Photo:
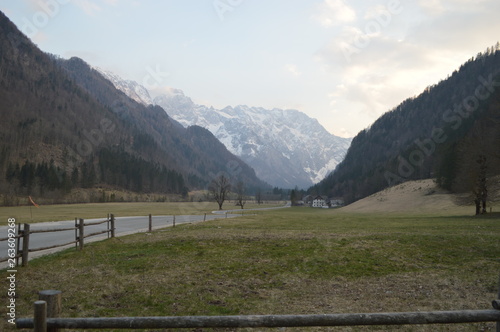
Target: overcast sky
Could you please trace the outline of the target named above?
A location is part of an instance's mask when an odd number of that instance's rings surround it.
[[[381,0],[353,1],[329,0],[0,0],[0,9],[43,50],[67,58],[77,55],[89,63],[145,85],[156,95],[173,88],[180,89],[196,103],[220,108],[242,104],[270,108],[297,109],[318,120],[328,131],[339,136],[350,137],[367,127],[381,115],[407,98],[418,94],[426,87],[444,79],[463,63],[500,40],[500,1],[496,0]]]

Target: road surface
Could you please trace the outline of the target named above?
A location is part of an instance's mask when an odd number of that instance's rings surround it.
[[[71,242],[75,240],[75,230],[67,230],[69,231],[47,232],[30,234],[29,245],[29,249],[34,249],[52,246]],[[115,236],[122,236],[130,234],[148,231],[149,221],[149,216],[137,216],[133,217],[115,217]],[[248,212],[248,211],[274,209],[288,207],[288,205],[282,207],[255,209],[243,209],[215,211],[210,215],[179,215],[175,216],[175,225],[192,223],[224,218],[229,218],[241,216],[241,211]],[[30,231],[53,229],[61,229],[75,227],[75,220],[66,220],[68,221],[48,222],[30,224]],[[169,215],[165,216],[152,216],[152,222],[153,230],[173,226],[174,216]],[[71,247],[75,247],[74,243],[67,246],[29,253],[29,259],[56,252]],[[107,223],[85,226],[84,231],[84,235],[99,232],[107,229]],[[8,241],[0,241],[0,259],[7,258],[8,254]],[[108,237],[107,233],[97,235],[85,239],[85,243],[102,240]],[[8,226],[0,226],[0,238],[6,238],[8,235]],[[104,218],[99,219],[85,219],[85,223],[90,223],[104,220]],[[0,262],[0,269],[4,269],[8,267],[8,262]]]
[[[37,233],[30,234],[29,245],[30,249],[49,247],[55,245],[67,243],[75,240],[75,230],[64,231]],[[130,234],[148,231],[149,221],[149,216],[138,216],[134,217],[115,217],[115,236],[122,236]],[[30,224],[30,231],[71,228],[75,226],[75,220],[66,220],[68,221],[46,222]],[[153,216],[152,219],[153,230],[173,226],[174,216]],[[175,225],[189,223],[200,222],[204,220],[204,215],[184,215],[180,216],[175,216]],[[75,244],[65,246],[36,252],[29,252],[29,259],[56,252],[71,247],[75,247]],[[107,223],[85,226],[84,231],[84,235],[99,232],[107,229]],[[8,257],[8,242],[3,240],[0,244],[0,259]],[[94,236],[85,239],[85,243],[106,239],[109,236],[106,233]],[[8,236],[8,226],[0,226],[0,238],[4,238]],[[212,215],[206,215],[206,220],[212,220],[220,218],[226,218],[226,215],[214,214]],[[99,219],[85,219],[85,223],[90,223],[104,220],[105,218]],[[7,262],[0,262],[0,270],[8,267]],[[227,218],[238,216],[238,215],[228,213]]]

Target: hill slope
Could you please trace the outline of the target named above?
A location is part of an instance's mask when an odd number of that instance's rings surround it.
[[[201,128],[185,128],[167,116],[163,109],[157,106],[146,107],[130,99],[79,58],[62,60],[44,53],[16,28],[4,14],[0,13],[0,136],[0,182],[3,194],[14,195],[38,195],[46,197],[60,197],[74,188],[91,188],[95,186],[124,189],[138,192],[185,193],[188,188],[203,188],[218,172],[227,172],[234,163],[239,165],[237,174],[230,174],[254,188],[268,186],[255,176],[255,172],[237,157],[233,155],[209,132]],[[209,152],[206,148],[207,144],[212,148]]]
[[[342,211],[366,213],[406,212],[434,212],[455,210],[459,208],[453,195],[446,191],[438,188],[434,180],[430,179],[420,180],[410,181],[388,188],[357,201],[347,206],[342,208]],[[473,212],[472,208],[468,207],[469,213]]]
[[[355,202],[340,209],[345,212],[368,213],[429,213],[436,214],[445,213],[449,215],[455,214],[468,215],[474,215],[474,208],[470,199],[465,194],[455,194],[438,186],[434,179],[408,181],[401,184],[390,187]],[[490,197],[491,201],[497,201],[500,197],[500,178],[494,178],[495,184],[490,185]],[[500,212],[500,207],[495,202],[490,205],[493,212]]]
[[[500,52],[497,46],[469,61],[445,80],[427,89],[417,97],[407,99],[395,108],[383,115],[369,128],[360,132],[353,140],[344,160],[331,175],[309,190],[327,193],[332,196],[343,196],[348,204],[390,186],[409,180],[436,177],[439,184],[445,188],[460,192],[473,191],[477,177],[477,167],[474,162],[481,155],[488,156],[488,175],[500,174],[499,155],[495,149],[500,143],[500,76]]]

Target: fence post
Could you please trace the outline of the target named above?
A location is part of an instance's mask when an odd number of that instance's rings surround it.
[[[115,236],[115,219],[114,214],[111,214],[111,237],[114,238]]]
[[[57,290],[44,290],[39,292],[39,300],[46,302],[47,312],[47,318],[57,318],[60,316],[62,304],[62,292]],[[55,328],[47,328],[47,332],[56,332],[59,330]]]
[[[500,310],[500,276],[499,274],[498,290],[497,299],[498,300],[494,301],[493,305],[495,309]],[[496,332],[500,332],[500,321],[497,321],[496,324]],[[495,306],[495,302],[497,302],[497,305],[498,307]]]
[[[175,227],[175,214],[173,217],[173,227]]]
[[[82,250],[84,245],[84,219],[79,219],[79,223],[78,227],[79,231],[79,250]]]
[[[34,332],[47,332],[47,303],[44,301],[39,300],[34,302]]]
[[[74,223],[75,227],[75,249],[78,249],[78,218],[75,218],[75,225]]]
[[[16,258],[16,266],[19,266],[19,260],[21,253],[22,255],[21,242],[22,232],[20,224],[18,224],[17,227],[17,236],[18,236],[17,240],[17,244],[16,249],[17,247]]]
[[[28,265],[29,244],[30,232],[30,224],[24,224],[23,235],[22,257],[22,266],[24,267]]]
[[[149,232],[152,232],[152,216],[153,215],[149,214],[149,228],[148,226]]]

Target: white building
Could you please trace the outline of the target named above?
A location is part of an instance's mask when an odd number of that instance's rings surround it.
[[[312,207],[322,207],[326,205],[326,203],[325,199],[321,196],[316,196],[312,201]]]

